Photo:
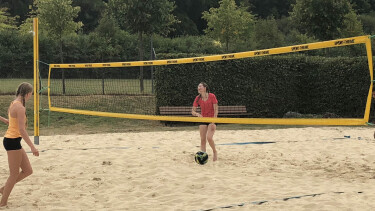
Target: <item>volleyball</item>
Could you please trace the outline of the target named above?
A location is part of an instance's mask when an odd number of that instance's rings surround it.
[[[200,164],[201,165],[205,165],[203,164],[207,163],[208,159],[208,154],[206,152],[200,151],[195,154],[195,159],[196,163]]]

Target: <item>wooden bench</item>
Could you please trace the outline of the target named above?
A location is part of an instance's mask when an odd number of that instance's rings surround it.
[[[191,112],[192,110],[192,106],[161,106],[160,108],[159,106],[160,115],[169,116],[171,115],[176,116],[192,116]],[[219,104],[218,108],[219,108],[218,116],[242,116],[248,114],[246,108],[246,106],[220,106]],[[199,107],[198,106],[197,111],[199,114],[201,111]]]

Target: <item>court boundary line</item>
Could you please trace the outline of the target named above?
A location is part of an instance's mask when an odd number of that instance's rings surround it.
[[[337,194],[342,194],[346,192],[338,191],[333,191],[335,192],[322,193],[308,194],[304,195],[294,196],[282,198],[267,200],[255,201],[239,203],[228,205],[220,206],[212,208],[206,209],[192,210],[195,211],[210,211],[220,209],[230,208],[241,207],[252,204],[257,205],[261,205],[268,202],[281,201],[287,201],[291,199],[298,199],[306,197],[315,197],[321,195],[332,193]],[[359,194],[363,193],[363,191],[357,191],[354,193]]]

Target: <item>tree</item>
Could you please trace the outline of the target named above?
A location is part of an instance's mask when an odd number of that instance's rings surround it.
[[[3,7],[9,8],[9,11],[8,11],[11,17],[17,17],[16,24],[17,26],[21,24],[27,17],[27,15],[29,11],[29,5],[32,5],[33,1],[34,0],[1,0],[0,3],[0,8],[5,8]]]
[[[107,10],[105,10],[102,15],[102,17],[99,21],[99,25],[98,26],[95,30],[95,32],[99,38],[100,37],[103,41],[103,45],[99,47],[98,51],[101,55],[100,56],[102,60],[103,63],[104,61],[104,56],[110,56],[110,60],[118,50],[119,51],[121,47],[116,48],[116,39],[116,35],[120,33],[120,29],[119,29],[118,25],[114,19],[111,14],[109,14]]]
[[[256,44],[256,48],[259,49],[264,49],[277,47],[281,47],[284,43],[284,35],[278,28],[276,20],[272,17],[269,18],[264,20],[263,19],[259,19],[256,23],[254,29],[254,39],[253,39]]]
[[[347,14],[346,14],[343,21],[344,21],[344,25],[342,29],[340,30],[341,34],[345,37],[350,37],[362,35],[364,34],[363,30],[363,26],[361,22],[358,19],[357,15],[353,11]]]
[[[369,34],[375,34],[375,12],[374,12],[367,14],[363,14],[359,16],[360,20],[363,25],[363,27],[364,33]]]
[[[290,9],[291,4],[296,2],[294,1],[296,0],[282,0],[284,1],[276,0],[238,0],[235,2],[239,2],[244,3],[247,5],[251,4],[250,8],[253,14],[255,14],[260,18],[265,19],[271,16],[276,18],[277,19],[281,18],[283,16],[288,16],[288,13]]]
[[[112,16],[106,9],[103,13],[102,17],[100,18],[98,27],[96,27],[95,32],[98,33],[99,36],[103,37],[110,42],[113,38],[115,34],[119,32],[120,29],[119,28],[117,23],[113,17]]]
[[[63,58],[63,38],[68,35],[73,34],[82,27],[82,22],[75,22],[74,20],[78,15],[80,8],[78,7],[72,7],[72,0],[37,0],[35,4],[37,8],[37,13],[40,19],[40,23],[43,24],[48,34],[58,40],[60,49],[60,57],[61,63],[64,63]],[[65,94],[65,82],[64,71],[62,71],[63,94]]]
[[[172,30],[171,26],[178,21],[172,13],[175,7],[174,2],[170,2],[169,0],[150,0],[146,1],[140,0],[112,0],[108,2],[110,9],[121,29],[127,30],[133,33],[138,34],[138,41],[139,59],[141,62],[144,58],[143,36],[155,34],[166,35]],[[143,81],[143,66],[140,67],[140,89],[142,93],[144,90]]]
[[[310,37],[305,34],[301,34],[298,30],[294,29],[293,28],[290,32],[285,35],[285,41],[286,45],[292,45],[303,44],[317,42],[320,41],[314,38],[315,37]]]
[[[0,31],[3,30],[12,29],[16,29],[16,18],[12,17],[11,18],[7,12],[7,8],[0,8]]]
[[[371,1],[371,0],[350,0],[351,4],[352,4],[353,8],[354,9],[360,14],[367,13],[371,12],[371,5],[369,1]],[[375,3],[375,1],[372,0],[372,2],[373,3]]]
[[[94,29],[98,26],[100,18],[102,18],[101,15],[106,9],[106,3],[102,0],[74,0],[73,2],[73,6],[78,6],[82,9],[81,10],[78,15],[77,19],[81,21],[82,21],[83,25],[82,29],[84,33],[88,33],[94,31]]]
[[[238,7],[234,0],[222,0],[218,3],[220,4],[219,8],[211,8],[207,11],[203,12],[203,17],[207,22],[207,29],[205,29],[206,34],[211,37],[225,43],[227,52],[229,49],[229,44],[239,39],[249,37],[253,26],[253,15],[246,11],[248,9],[245,7]]]
[[[181,22],[180,24],[177,24],[173,27],[177,29],[169,34],[173,36],[188,35],[196,35],[203,34],[206,27],[207,29],[207,24],[205,20],[202,19],[202,12],[209,10],[209,8],[214,7],[219,7],[218,0],[175,0],[176,8],[173,13]]]
[[[345,0],[296,0],[296,4],[293,5],[293,9],[291,13],[290,12],[291,19],[299,31],[303,34],[307,34],[308,36],[315,37],[321,40],[325,40],[336,39],[343,36],[341,32],[346,26],[344,25],[350,23],[343,21],[350,19],[353,21],[357,20],[357,22],[352,22],[349,24],[359,24],[357,18],[353,18],[354,12],[349,1]]]

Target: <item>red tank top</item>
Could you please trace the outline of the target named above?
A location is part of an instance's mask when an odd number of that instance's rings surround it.
[[[218,102],[215,95],[211,93],[209,93],[208,98],[206,101],[203,101],[201,97],[198,95],[195,99],[193,105],[194,107],[198,107],[198,105],[201,109],[201,115],[204,117],[214,117],[214,107],[213,105],[218,103]]]

